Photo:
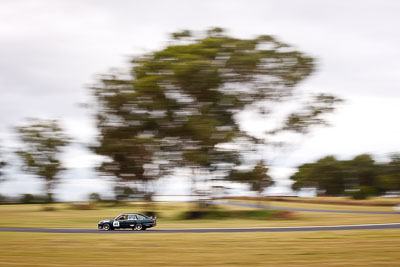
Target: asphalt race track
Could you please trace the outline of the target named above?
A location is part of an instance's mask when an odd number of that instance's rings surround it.
[[[252,232],[297,232],[320,231],[330,231],[353,230],[367,230],[390,229],[400,229],[400,223],[390,223],[386,224],[377,224],[355,225],[324,226],[315,226],[293,227],[266,227],[244,228],[212,228],[178,229],[158,229],[142,231],[124,230],[120,230],[108,231],[93,229],[63,228],[24,228],[4,227],[0,227],[0,231],[11,232],[27,232],[50,233],[88,234],[93,233],[107,234],[130,233],[136,234],[175,233],[229,233]]]

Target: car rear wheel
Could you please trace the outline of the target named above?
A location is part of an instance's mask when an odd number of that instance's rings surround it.
[[[112,230],[111,229],[111,228],[110,224],[107,223],[103,225],[103,229],[106,231]]]
[[[143,225],[141,224],[136,224],[133,229],[134,230],[138,231],[143,230]]]

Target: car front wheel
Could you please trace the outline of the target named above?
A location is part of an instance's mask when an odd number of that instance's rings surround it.
[[[107,231],[111,230],[111,225],[107,223],[103,225],[103,228],[106,232]]]

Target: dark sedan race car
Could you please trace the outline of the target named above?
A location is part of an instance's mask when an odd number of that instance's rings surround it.
[[[118,216],[113,219],[108,219],[99,221],[98,225],[98,229],[106,230],[106,231],[118,229],[125,229],[129,228],[136,231],[145,230],[152,227],[156,226],[157,222],[156,221],[156,217],[148,217],[144,215],[136,213],[125,213]]]

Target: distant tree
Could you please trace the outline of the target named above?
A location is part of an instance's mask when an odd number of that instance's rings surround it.
[[[217,172],[228,173],[231,168],[240,163],[244,151],[254,150],[258,144],[273,145],[273,139],[280,134],[289,132],[301,134],[307,133],[312,126],[326,124],[323,115],[332,111],[339,99],[331,95],[317,94],[300,103],[279,122],[276,127],[266,132],[264,138],[255,138],[242,130],[236,117],[243,110],[253,110],[267,120],[276,121],[274,111],[285,103],[295,101],[300,94],[295,94],[294,87],[312,73],[314,69],[313,59],[268,35],[259,36],[252,39],[240,39],[228,36],[222,28],[214,28],[199,36],[187,30],[173,35],[168,47],[133,59],[129,70],[125,73],[116,73],[102,76],[97,84],[91,88],[97,102],[94,106],[100,136],[93,150],[107,159],[98,169],[105,175],[111,175],[121,182],[142,183],[144,187],[150,187],[151,183],[175,167],[182,166],[203,171],[209,175]]]
[[[1,152],[0,154],[0,183],[4,181],[4,174],[2,170],[7,164],[6,163],[2,158]],[[0,202],[4,201],[5,197],[4,198],[1,194],[0,196]]]
[[[305,187],[314,187],[328,195],[343,195],[347,191],[352,193],[354,198],[363,199],[370,196],[382,194],[388,191],[393,191],[400,190],[400,158],[397,154],[391,156],[391,161],[387,163],[376,163],[370,154],[364,154],[356,156],[350,160],[337,161],[332,155],[321,159],[314,163],[309,163],[299,166],[298,171],[290,177],[294,182],[292,187],[295,191]]]
[[[24,146],[17,153],[23,162],[23,170],[33,174],[46,181],[46,185],[45,190],[47,195],[48,201],[52,201],[53,199],[52,193],[60,171],[64,170],[59,158],[62,148],[69,144],[69,139],[60,127],[58,120],[43,120],[34,118],[29,120],[27,125],[16,127],[17,132],[20,140]]]
[[[347,167],[349,174],[348,174],[352,179],[356,181],[356,185],[360,186],[364,186],[375,187],[377,186],[376,182],[377,182],[376,178],[378,173],[378,169],[374,160],[371,155],[367,154],[363,154],[355,157],[351,160],[346,162]]]
[[[4,172],[1,170],[7,165],[6,163],[1,157],[2,156],[0,152],[0,181],[1,183],[3,180]]]
[[[95,192],[90,194],[89,195],[89,200],[93,202],[100,202],[102,199],[100,194]]]
[[[314,187],[320,192],[327,195],[343,195],[345,192],[345,171],[341,162],[336,160],[336,158],[332,156],[328,156],[319,160],[315,163],[311,163],[305,164],[300,166],[295,174],[289,178],[294,181],[292,187],[295,191],[305,187]]]
[[[371,196],[378,195],[384,193],[384,192],[379,184],[378,178],[380,166],[378,166],[370,154],[363,154],[355,157],[351,160],[347,161],[344,161],[345,169],[346,181],[346,188],[350,191],[350,195],[355,199],[365,199]]]
[[[132,199],[134,197],[138,197],[138,195],[142,194],[135,188],[134,188],[127,186],[116,186],[115,185],[114,190],[116,196],[115,197],[117,201],[126,200]]]
[[[233,170],[230,175],[229,178],[230,181],[248,184],[250,186],[250,190],[257,192],[260,196],[263,191],[274,184],[273,180],[268,174],[269,169],[265,166],[263,161],[259,161],[255,167],[249,171],[243,171]]]
[[[390,156],[390,160],[388,163],[379,165],[379,171],[378,169],[379,174],[377,178],[377,183],[379,188],[378,190],[383,193],[383,192],[394,191],[400,191],[400,154],[393,154]]]

